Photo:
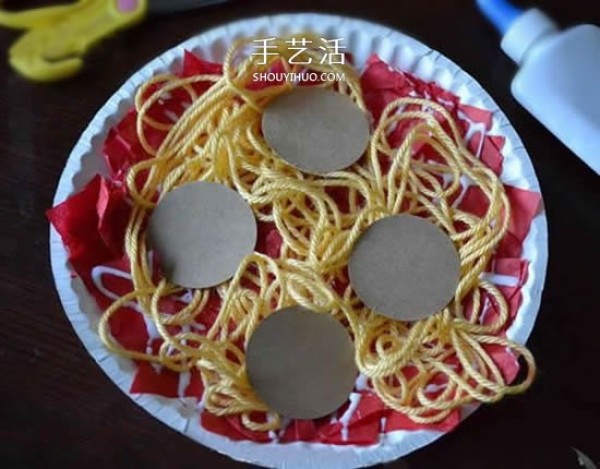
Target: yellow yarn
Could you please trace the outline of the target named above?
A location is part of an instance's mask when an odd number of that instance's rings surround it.
[[[504,396],[524,391],[532,382],[536,368],[529,350],[499,335],[509,318],[506,301],[496,287],[480,278],[509,225],[510,207],[500,179],[465,148],[455,121],[443,107],[426,99],[402,98],[388,104],[373,135],[367,155],[353,167],[322,177],[307,175],[287,165],[268,147],[261,134],[261,113],[268,102],[295,85],[287,83],[256,91],[248,89],[253,72],[265,72],[281,58],[287,72],[300,72],[302,67],[286,64],[291,54],[283,37],[276,40],[267,64],[259,66],[258,57],[243,55],[253,38],[236,42],[226,55],[223,76],[205,75],[181,79],[171,75],[153,77],[137,92],[138,134],[144,149],[153,157],[132,167],[125,180],[134,205],[126,234],[126,252],[130,260],[134,291],[114,302],[103,314],[98,331],[108,349],[124,357],[158,363],[179,373],[197,368],[205,388],[204,408],[217,415],[241,415],[243,426],[258,431],[278,429],[281,420],[256,397],[246,378],[244,346],[259,323],[276,309],[295,304],[337,317],[347,327],[355,342],[357,366],[371,381],[375,391],[386,405],[421,423],[440,422],[454,409],[473,402],[496,402]],[[196,290],[190,303],[175,315],[161,314],[158,300],[183,290],[162,279],[154,283],[145,240],[145,224],[158,198],[187,182],[212,181],[230,186],[243,196],[259,220],[274,223],[284,239],[280,258],[275,260],[255,252],[244,260],[233,279],[215,289],[223,302],[217,319],[205,335],[192,332],[170,333],[168,326],[189,326],[207,302],[211,290]],[[368,225],[384,217],[404,212],[427,218],[447,232],[460,252],[461,278],[453,301],[435,316],[410,325],[379,316],[361,304],[349,286],[340,296],[331,286],[336,281],[345,281],[345,269],[353,244]],[[126,350],[112,338],[107,321],[122,305],[135,300],[155,325],[164,341],[157,355]],[[184,89],[193,103],[173,126],[153,121],[147,113],[166,91]],[[504,380],[499,368],[482,346],[495,343],[524,358],[528,371],[524,382],[512,386]],[[486,196],[490,206],[482,218],[453,207],[451,201],[461,192],[460,177],[468,177]],[[364,108],[357,71],[349,65],[311,65],[312,70],[346,73],[346,82],[320,84],[350,96],[359,107]],[[500,314],[494,324],[480,325],[483,291],[493,298]],[[400,121],[415,121],[399,148],[391,148],[387,132]],[[416,143],[428,143],[442,156],[443,164],[413,159]],[[424,390],[432,378],[445,374],[449,383],[440,395],[432,399]],[[153,148],[144,136],[147,126],[169,132],[159,149]],[[342,212],[326,189],[341,188],[347,191],[349,212]],[[197,97],[192,84],[205,81],[215,82],[207,92]],[[320,63],[321,51],[309,49],[298,58]],[[462,304],[471,295],[474,311],[467,320]],[[462,368],[458,371],[443,361],[455,354]],[[252,421],[252,412],[267,412],[266,423]],[[409,379],[401,370],[409,365],[418,371]],[[447,188],[438,181],[441,175],[450,175]],[[446,131],[432,112],[444,119],[451,131]],[[386,173],[381,167],[381,159],[387,159],[391,167]],[[459,232],[455,222],[460,222],[468,228]],[[161,89],[147,94],[158,83]]]

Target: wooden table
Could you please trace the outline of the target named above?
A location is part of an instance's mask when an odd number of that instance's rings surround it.
[[[550,241],[550,262],[541,311],[529,344],[539,362],[539,375],[533,388],[523,396],[510,398],[497,405],[482,408],[455,431],[406,459],[409,468],[577,468],[572,445],[600,462],[600,380],[598,376],[600,355],[598,289],[600,180],[511,98],[509,84],[516,67],[500,52],[497,35],[479,15],[472,0],[367,1],[351,0],[325,0],[315,1],[241,0],[196,11],[150,19],[143,24],[106,41],[89,55],[86,71],[72,81],[51,85],[37,85],[22,80],[0,60],[0,299],[0,361],[2,381],[0,388],[0,464],[4,467],[71,467],[234,468],[242,466],[183,437],[149,416],[121,393],[90,358],[75,335],[59,303],[50,270],[48,251],[48,224],[43,213],[51,204],[57,182],[72,145],[99,107],[129,75],[160,52],[209,27],[235,19],[285,11],[321,11],[361,17],[400,29],[446,54],[479,80],[509,117],[526,144],[540,179],[549,221]],[[600,3],[587,0],[539,0],[538,4],[565,25],[586,22],[600,23]],[[13,31],[0,30],[0,48],[4,51],[17,36]],[[26,8],[41,3],[22,2]]]

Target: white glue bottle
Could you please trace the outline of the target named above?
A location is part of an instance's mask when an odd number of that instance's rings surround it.
[[[582,25],[563,31],[546,15],[538,9],[523,11],[511,5],[505,0],[477,0],[478,6],[503,36],[500,48],[520,66],[511,87],[514,97],[535,117],[598,174],[600,174],[600,27],[593,25]]]

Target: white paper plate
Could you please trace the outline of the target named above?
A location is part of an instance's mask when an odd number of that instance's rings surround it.
[[[412,73],[423,79],[433,81],[458,95],[463,103],[487,109],[493,112],[493,126],[489,134],[503,135],[506,139],[502,180],[514,186],[539,192],[539,185],[530,160],[518,136],[504,114],[476,81],[451,61],[412,38],[382,26],[360,20],[320,14],[288,14],[239,21],[213,29],[189,40],[161,55],[132,76],[108,101],[97,114],[74,147],[61,176],[54,201],[55,205],[79,190],[97,173],[107,173],[101,152],[108,130],[120,120],[132,105],[135,89],[154,74],[181,67],[184,50],[190,50],[206,60],[221,61],[231,42],[238,37],[261,35],[275,36],[298,32],[310,31],[324,37],[344,37],[347,50],[353,53],[357,66],[362,69],[368,56],[375,53],[392,66]],[[236,459],[272,467],[297,468],[345,468],[362,467],[392,460],[405,455],[436,440],[444,433],[429,431],[397,431],[385,435],[377,445],[370,447],[340,446],[301,443],[279,444],[259,444],[251,442],[234,442],[226,438],[206,431],[200,426],[197,411],[186,400],[162,398],[148,395],[132,395],[128,393],[134,370],[132,362],[109,354],[98,337],[96,327],[100,312],[79,279],[72,279],[65,249],[57,233],[51,228],[50,249],[53,274],[63,307],[76,332],[90,354],[115,384],[128,396],[159,420],[196,441]],[[547,228],[545,215],[541,214],[534,220],[529,234],[525,241],[523,257],[530,262],[528,280],[522,291],[523,301],[515,321],[507,335],[523,344],[530,334],[539,308],[547,261]]]

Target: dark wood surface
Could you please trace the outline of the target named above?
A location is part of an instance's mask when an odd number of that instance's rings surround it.
[[[38,85],[26,82],[11,71],[4,60],[0,60],[0,323],[0,466],[5,467],[80,467],[235,468],[244,466],[198,445],[153,419],[119,391],[90,358],[75,335],[59,304],[50,270],[48,252],[48,224],[43,213],[51,204],[57,181],[73,144],[99,107],[129,75],[160,52],[209,27],[232,20],[284,11],[322,11],[366,18],[407,32],[455,60],[487,89],[512,121],[529,151],[542,186],[550,231],[550,262],[541,311],[529,344],[539,362],[539,375],[532,389],[526,394],[480,410],[449,435],[406,458],[409,468],[577,468],[572,445],[587,453],[594,461],[600,462],[600,319],[598,301],[598,254],[600,202],[599,178],[511,99],[509,84],[516,67],[500,52],[497,35],[478,14],[471,0],[366,1],[361,0],[276,1],[243,0],[182,14],[148,19],[145,23],[105,41],[90,54],[85,72],[71,81],[52,85]],[[587,0],[539,0],[538,4],[564,25],[586,22],[600,23],[600,3]],[[6,50],[18,33],[0,30],[0,49]],[[31,7],[42,2],[11,2],[8,7]]]

